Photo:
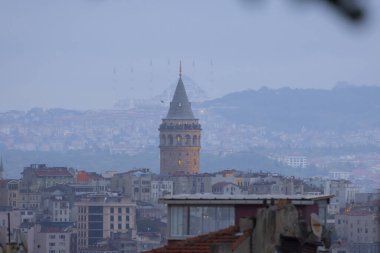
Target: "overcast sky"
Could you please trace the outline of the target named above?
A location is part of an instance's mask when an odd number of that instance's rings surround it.
[[[119,98],[148,98],[158,94],[177,80],[179,60],[183,62],[183,72],[205,90],[209,97],[217,97],[233,91],[248,89],[257,89],[263,86],[275,88],[286,86],[302,88],[329,88],[342,81],[358,85],[380,85],[380,29],[379,25],[380,0],[368,0],[371,13],[365,26],[353,26],[329,9],[320,4],[302,4],[302,1],[266,0],[259,4],[246,4],[250,1],[226,0],[34,0],[0,0],[0,110],[61,107],[75,109],[90,109],[111,108]]]

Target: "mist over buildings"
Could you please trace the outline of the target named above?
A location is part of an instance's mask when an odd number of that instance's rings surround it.
[[[183,62],[184,74],[190,76],[212,99],[233,91],[266,87],[277,88],[285,86],[305,88],[330,88],[340,81],[361,85],[380,85],[378,72],[380,28],[376,26],[377,12],[380,6],[378,1],[367,1],[370,10],[368,22],[359,28],[347,24],[333,11],[316,4],[295,4],[290,1],[263,1],[259,4],[248,5],[241,1],[176,1],[172,0],[154,1],[149,0],[137,1],[37,1],[1,1],[0,6],[0,110],[61,107],[75,109],[92,109],[111,108],[119,99],[153,97],[175,82],[179,61]]]

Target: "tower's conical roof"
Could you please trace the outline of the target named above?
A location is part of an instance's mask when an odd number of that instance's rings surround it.
[[[182,80],[181,75],[180,76],[172,101],[170,104],[170,107],[167,115],[167,119],[194,119],[194,116],[191,108],[191,104],[188,99],[186,91]]]

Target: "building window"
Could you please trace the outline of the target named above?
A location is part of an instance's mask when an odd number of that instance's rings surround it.
[[[118,217],[118,221],[121,222],[122,220],[122,216],[119,215]]]
[[[112,206],[110,209],[111,214],[112,213],[114,213],[114,208]]]
[[[178,167],[181,167],[182,163],[182,160],[180,159],[178,159]]]
[[[172,144],[173,146],[173,137],[174,136],[170,135],[168,136],[169,142],[170,147]]]
[[[118,229],[121,230],[122,228],[122,224],[118,224]]]
[[[191,143],[191,136],[189,135],[187,135],[185,136],[186,140],[185,138],[185,143],[186,145],[190,145]],[[187,154],[188,156],[188,153]]]
[[[122,208],[119,207],[118,209],[118,213],[122,213]]]
[[[114,228],[114,224],[110,224],[110,229],[113,230]]]
[[[182,137],[179,135],[178,134],[176,138],[177,142],[177,145],[182,145]]]
[[[193,137],[193,145],[197,145],[197,137],[195,134]]]
[[[161,145],[166,145],[166,136],[164,135],[162,135],[161,141]]]

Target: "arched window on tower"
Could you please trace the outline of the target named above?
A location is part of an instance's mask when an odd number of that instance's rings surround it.
[[[182,160],[180,159],[178,159],[178,167],[181,167],[182,163]]]
[[[176,137],[177,145],[182,145],[182,136],[181,135],[177,135]]]
[[[185,140],[186,138],[185,143],[187,145],[191,145],[191,136],[190,135],[186,135]]]
[[[161,145],[166,145],[166,137],[167,136],[163,135],[161,137]]]
[[[170,147],[172,144],[173,146],[173,136],[172,135],[168,135],[168,139]]]
[[[197,137],[195,134],[193,137],[193,145],[197,145]]]

